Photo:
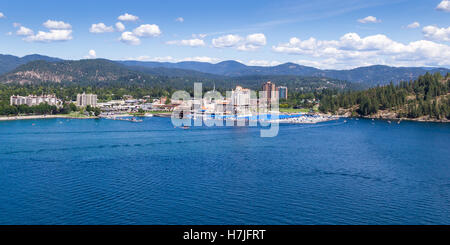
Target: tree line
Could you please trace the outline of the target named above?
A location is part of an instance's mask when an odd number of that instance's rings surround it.
[[[424,116],[429,116],[430,118],[441,119],[445,118],[450,119],[450,75],[449,73],[444,77],[439,73],[432,74],[426,73],[414,81],[405,82],[401,82],[397,85],[391,84],[384,86],[379,86],[363,91],[357,91],[338,93],[332,90],[326,90],[321,94],[319,111],[326,113],[337,113],[339,109],[349,110],[353,113],[362,116],[367,116],[377,114],[380,110],[384,110],[395,112],[399,118],[416,118]]]

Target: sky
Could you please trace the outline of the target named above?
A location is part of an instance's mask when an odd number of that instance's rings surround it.
[[[346,69],[377,64],[395,66],[429,66],[450,67],[450,0],[283,0],[274,1],[264,0],[238,0],[217,1],[205,0],[177,1],[173,0],[149,1],[79,0],[75,1],[45,0],[36,1],[22,0],[1,0],[0,5],[0,53],[21,56],[39,54],[74,60],[93,58],[103,58],[115,60],[133,60],[175,62],[186,61],[198,61],[216,63],[227,60],[235,60],[248,65],[271,66],[289,62],[325,69]]]

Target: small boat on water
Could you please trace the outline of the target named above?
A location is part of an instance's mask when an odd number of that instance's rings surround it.
[[[143,122],[143,120],[138,120],[138,119],[134,117],[129,121],[134,122]]]
[[[186,129],[190,129],[190,127],[188,126],[184,126],[181,128]]]

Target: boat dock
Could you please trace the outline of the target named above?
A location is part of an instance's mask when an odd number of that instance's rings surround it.
[[[134,118],[129,118],[113,117],[107,117],[104,119],[112,120],[121,121],[136,122],[143,122],[143,120]]]

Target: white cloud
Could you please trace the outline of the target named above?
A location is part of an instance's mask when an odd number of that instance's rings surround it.
[[[450,0],[444,0],[435,8],[440,11],[450,12]]]
[[[201,62],[216,63],[220,61],[219,59],[215,58],[213,58],[205,56],[198,56],[194,57],[188,57],[181,59],[177,60],[178,62],[183,61],[194,61]]]
[[[192,37],[195,38],[203,39],[208,35],[206,34],[192,34]]]
[[[423,31],[424,35],[427,39],[431,39],[439,41],[450,41],[450,27],[446,28],[440,28],[436,26],[425,26],[422,31]]]
[[[176,22],[180,22],[180,23],[184,22],[184,18],[183,17],[179,17],[175,19]]]
[[[266,45],[266,38],[264,34],[260,33],[254,33],[256,34],[251,34],[246,37],[246,42],[237,47],[238,50],[245,51],[252,51],[257,49],[261,47],[262,46]]]
[[[34,34],[33,30],[30,29],[23,26],[19,26],[21,27],[17,30],[16,34],[20,36],[29,36]]]
[[[358,22],[365,24],[368,23],[378,23],[382,21],[373,16],[368,16],[362,19],[358,19]]]
[[[141,37],[155,37],[160,35],[161,33],[161,32],[158,25],[152,24],[144,24],[134,29],[133,32],[136,36]]]
[[[1,11],[0,13],[0,20],[2,18],[6,18],[6,17]]]
[[[114,32],[114,28],[111,26],[107,26],[103,23],[100,23],[96,24],[92,24],[89,30],[92,33],[99,33]]]
[[[254,66],[276,66],[281,64],[281,62],[275,61],[259,60],[250,60],[247,64],[247,65]]]
[[[204,56],[188,57],[177,59],[171,56],[159,57],[154,57],[152,58],[148,56],[140,56],[136,57],[131,57],[124,59],[127,60],[146,61],[165,62],[173,62],[171,63],[186,61],[209,62],[207,63],[216,63],[220,61],[220,60],[221,59]]]
[[[136,21],[140,18],[139,17],[126,13],[124,14],[119,16],[118,19],[118,20],[123,21]]]
[[[46,42],[61,41],[65,41],[73,39],[72,34],[72,30],[51,30],[48,32],[40,31],[35,35],[31,35],[27,37],[23,40],[33,42]]]
[[[115,25],[117,31],[122,32],[125,30],[125,25],[121,22],[117,22]]]
[[[95,59],[97,57],[96,52],[95,50],[89,50],[88,55],[84,57],[87,59]]]
[[[141,42],[139,38],[134,35],[134,33],[130,32],[123,32],[120,37],[119,40],[127,44],[132,45],[139,45]]]
[[[43,22],[43,26],[49,29],[57,29],[62,30],[71,29],[72,27],[71,25],[62,21],[47,20],[44,24]]]
[[[217,48],[228,48],[232,47],[242,51],[252,51],[257,49],[261,47],[262,46],[266,45],[266,38],[264,34],[260,33],[254,33],[256,34],[251,34],[244,38],[238,35],[232,35],[232,34],[221,36],[217,38],[214,38],[212,41],[213,46]]]
[[[223,36],[216,38],[215,37],[212,41],[213,46],[217,48],[232,47],[234,47],[238,45],[243,39],[243,38],[238,35],[234,35],[231,34]]]
[[[140,37],[154,37],[158,36],[162,33],[161,32],[158,26],[153,24],[152,25],[148,24],[146,24],[138,27],[133,30],[133,32],[123,32],[120,37],[119,40],[127,44],[134,45],[140,45],[141,43]]]
[[[176,58],[175,60],[172,56],[166,56],[164,57],[156,57],[152,58],[148,57],[147,60],[151,61],[162,62],[176,62]]]
[[[392,40],[386,36],[381,34],[364,37],[360,37],[357,33],[347,33],[338,40],[318,40],[312,37],[306,40],[301,40],[295,37],[291,38],[288,43],[283,43],[272,47],[274,52],[298,55],[308,59],[302,59],[303,64],[309,62],[312,64],[319,64],[321,68],[350,68],[363,65],[383,64],[405,66],[449,66],[450,64],[450,46],[425,40],[421,40],[405,44],[398,42]]]
[[[420,27],[420,23],[418,22],[414,22],[410,24],[406,27],[412,29]]]
[[[72,34],[71,25],[62,21],[47,20],[47,21],[43,23],[43,26],[51,30],[48,31],[39,31],[36,35],[33,30],[23,26],[19,23],[13,23],[13,27],[20,27],[15,33],[20,36],[25,36],[24,40],[28,42],[48,42],[46,43],[57,41],[67,41],[73,39]]]
[[[179,40],[169,41],[165,43],[171,45],[187,46],[194,47],[205,46],[205,42],[201,39],[189,39],[187,40]]]
[[[150,57],[148,56],[140,56],[136,57],[132,57],[124,58],[124,60],[133,61],[150,61]]]
[[[239,45],[237,48],[237,50],[244,51],[254,51],[258,49],[260,47],[255,45],[249,44],[242,44],[243,45]]]
[[[256,33],[254,34],[248,35],[246,39],[248,44],[251,44],[261,46],[266,45],[266,38],[264,34],[260,33]]]

